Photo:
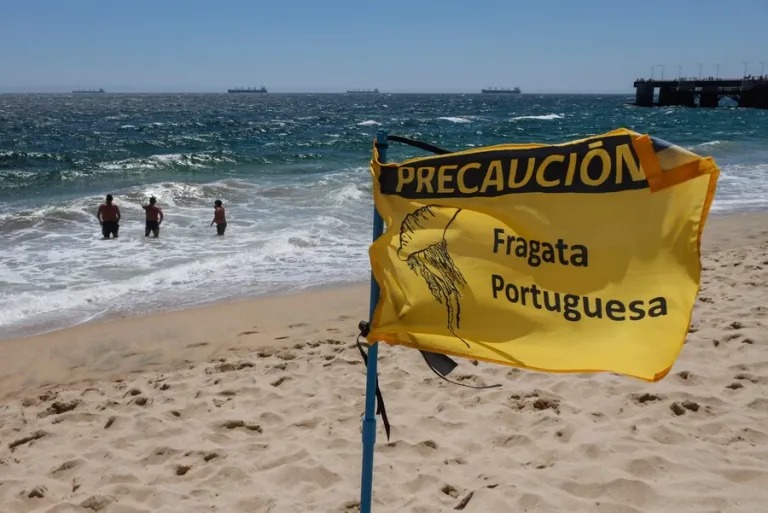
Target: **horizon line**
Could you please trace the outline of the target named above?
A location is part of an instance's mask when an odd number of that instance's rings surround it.
[[[155,91],[149,90],[143,91],[118,89],[111,91],[106,90],[102,93],[97,90],[87,90],[95,95],[106,94],[234,94],[224,90],[159,90]],[[603,94],[614,95],[634,94],[634,90],[618,91],[548,91],[534,91],[511,94],[502,94],[502,96],[545,95],[569,94],[592,95],[599,95]],[[396,94],[475,94],[480,95],[489,94],[493,95],[499,93],[483,93],[479,91],[381,91],[377,93],[361,93],[370,96]],[[264,93],[250,93],[258,95],[283,94],[333,94],[354,95],[359,93],[344,91],[271,91]],[[62,91],[12,90],[0,87],[0,94],[76,94],[72,90]]]

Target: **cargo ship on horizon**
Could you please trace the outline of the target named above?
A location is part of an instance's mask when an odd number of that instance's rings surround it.
[[[267,89],[263,86],[260,88],[240,88],[228,89],[227,93],[267,93]]]
[[[376,88],[372,90],[368,89],[359,89],[347,90],[346,92],[349,94],[378,94],[379,92],[378,88]]]
[[[105,89],[101,88],[97,90],[73,90],[72,93],[75,94],[105,94]]]
[[[520,87],[515,87],[511,89],[507,88],[508,89],[502,88],[493,88],[489,87],[488,89],[482,89],[481,92],[485,94],[520,94],[521,92]]]

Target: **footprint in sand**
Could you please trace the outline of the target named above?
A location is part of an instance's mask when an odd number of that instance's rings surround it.
[[[288,361],[293,360],[297,357],[296,356],[295,354],[291,352],[281,352],[276,355],[279,359]]]
[[[695,412],[699,411],[700,407],[700,405],[696,402],[688,400],[686,400],[682,402],[682,406],[688,410],[694,412]]]
[[[291,378],[284,376],[283,376],[273,382],[269,384],[274,387],[278,387],[287,380]]]
[[[104,496],[91,496],[80,504],[80,508],[88,509],[96,512],[104,510],[113,502],[116,500],[114,497]]]
[[[58,401],[54,402],[45,410],[39,413],[37,417],[45,417],[51,415],[58,415],[74,410],[83,402],[78,399],[74,399],[70,401]]]
[[[686,409],[690,411],[695,412],[699,411],[700,405],[693,401],[687,400],[680,402],[674,402],[670,404],[670,408],[675,415],[680,416],[686,413]]]
[[[221,456],[218,453],[214,452],[208,452],[204,454],[203,455],[203,461],[208,462]]]
[[[56,476],[64,472],[74,469],[79,466],[80,466],[86,462],[80,458],[75,460],[69,460],[64,462],[57,467],[51,470],[50,475],[52,476]]]
[[[453,486],[448,484],[445,485],[441,487],[441,492],[453,498],[458,498],[459,494],[458,490]]]
[[[263,433],[263,430],[260,425],[256,424],[247,423],[241,420],[231,420],[225,422],[220,425],[220,427],[225,429],[232,430],[242,428],[252,432]]]
[[[739,373],[734,376],[734,379],[739,380],[745,380],[749,381],[754,384],[756,384],[760,381],[751,374],[747,373]]]
[[[341,505],[341,513],[356,513],[360,511],[360,505],[359,501],[348,501]]]
[[[631,397],[634,402],[641,404],[662,400],[661,396],[654,394],[646,393],[641,394],[633,394]]]
[[[234,363],[224,361],[215,365],[214,369],[206,369],[206,373],[209,374],[215,372],[221,373],[225,372],[238,371],[246,368],[250,368],[255,366],[255,364],[251,362],[247,361],[242,361]]]
[[[48,492],[47,487],[43,486],[38,486],[34,488],[29,492],[22,492],[27,494],[28,499],[29,498],[44,498],[46,493]]]

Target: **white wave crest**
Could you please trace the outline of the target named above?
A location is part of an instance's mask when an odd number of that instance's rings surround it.
[[[692,145],[685,148],[691,151],[705,151],[722,150],[727,149],[734,146],[738,144],[738,143],[731,141],[714,140],[694,145]]]
[[[530,115],[513,117],[511,120],[513,121],[528,120],[551,120],[564,119],[564,116],[561,114],[550,113],[545,115]]]
[[[465,123],[469,123],[473,122],[471,120],[464,117],[439,117],[438,119],[442,120],[451,121],[450,122],[463,124]]]
[[[104,163],[100,167],[105,170],[159,169],[175,165],[192,168],[200,168],[223,162],[235,163],[236,160],[226,155],[216,155],[208,153],[194,153],[192,154],[159,154],[141,158],[133,158]]]

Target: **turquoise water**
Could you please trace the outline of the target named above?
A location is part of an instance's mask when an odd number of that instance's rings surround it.
[[[637,108],[626,105],[632,96],[512,95],[229,95],[223,94],[143,95],[108,94],[101,96],[41,95],[0,95],[0,338],[61,327],[109,315],[133,315],[199,303],[367,280],[371,214],[371,188],[368,167],[372,138],[379,127],[454,150],[505,142],[562,142],[623,127],[650,134],[715,158],[723,171],[713,213],[768,208],[768,111],[732,109]],[[106,193],[113,193],[124,214],[119,241],[101,241],[95,211]],[[140,205],[154,194],[167,217],[159,240],[144,240]],[[210,225],[214,199],[221,199],[227,208],[229,225],[226,237],[216,238]],[[389,157],[398,160],[423,152],[393,143]]]

